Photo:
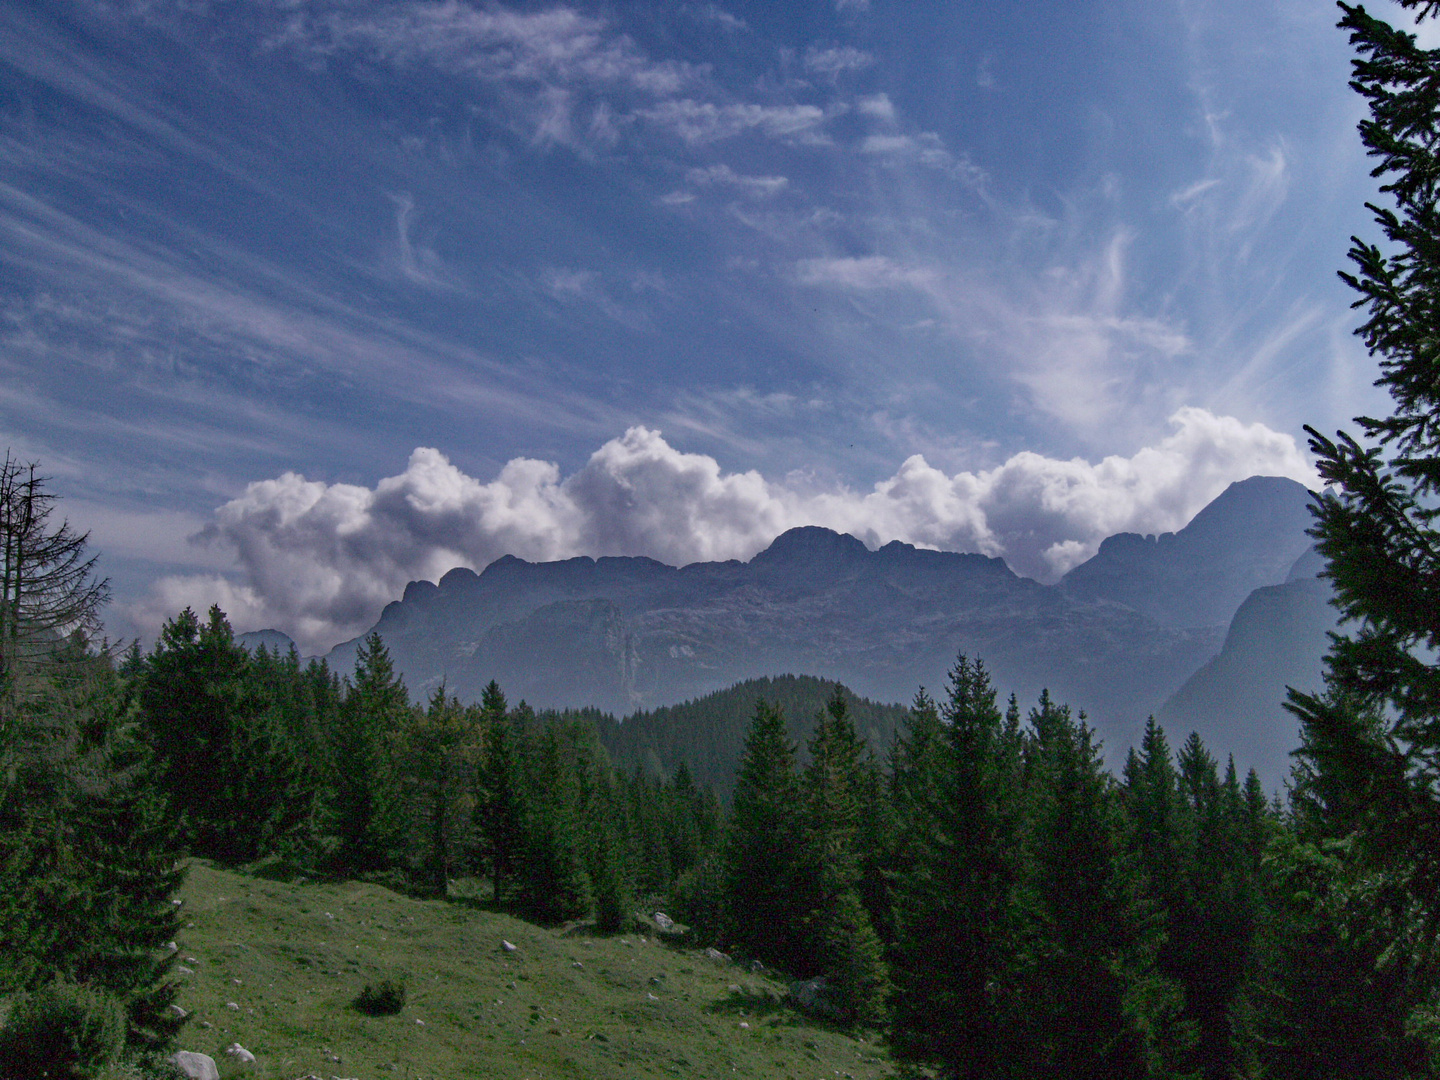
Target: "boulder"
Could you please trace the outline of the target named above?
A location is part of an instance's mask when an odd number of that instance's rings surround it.
[[[517,951],[517,946],[507,940],[502,939],[501,943],[501,947],[504,952],[512,953]]]
[[[660,930],[665,931],[673,930],[675,924],[673,919],[663,912],[658,911],[653,914],[653,921]]]
[[[705,951],[705,956],[709,959],[717,963],[729,963],[731,959],[729,955],[713,947],[708,947]]]
[[[832,999],[832,992],[827,980],[822,977],[792,983],[789,988],[789,996],[793,1004],[804,1013],[826,1018],[839,1018],[841,1011]]]
[[[249,1051],[238,1043],[233,1043],[226,1049],[225,1054],[244,1064],[253,1064],[256,1060],[255,1056]]]
[[[181,1050],[171,1055],[169,1060],[190,1080],[220,1080],[216,1062],[210,1056],[202,1053]]]

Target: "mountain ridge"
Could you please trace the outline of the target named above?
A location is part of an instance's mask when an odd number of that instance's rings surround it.
[[[435,582],[411,582],[375,623],[413,694],[422,695],[440,684],[467,700],[494,677],[512,698],[543,708],[596,707],[620,716],[677,704],[755,678],[795,673],[839,681],[864,698],[908,702],[920,685],[938,693],[958,651],[984,659],[1000,691],[1030,702],[1043,690],[1087,713],[1113,756],[1132,743],[1141,725],[1223,648],[1232,618],[1253,589],[1280,584],[1308,545],[1309,491],[1284,478],[1251,478],[1231,485],[1182,529],[1155,538],[1121,533],[1053,586],[1018,576],[998,557],[923,549],[895,540],[872,552],[857,538],[812,525],[789,530],[749,561],[699,562],[676,568],[646,557],[580,557],[538,564],[507,555],[477,571],[456,567]],[[333,649],[327,659],[342,673],[353,664],[358,638]]]

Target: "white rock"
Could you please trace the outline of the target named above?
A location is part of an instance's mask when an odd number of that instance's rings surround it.
[[[218,1068],[213,1058],[203,1053],[182,1050],[175,1053],[169,1059],[191,1080],[219,1080]]]
[[[238,1003],[233,1002],[227,1002],[225,1007],[230,1010],[239,1011],[240,1007]]]
[[[729,955],[713,947],[708,947],[705,951],[705,956],[709,959],[717,963],[727,963],[731,960]]]
[[[501,944],[502,950],[508,953],[512,953],[517,951],[517,946],[507,940],[502,939]]]
[[[242,1063],[249,1064],[253,1063],[257,1060],[252,1053],[238,1043],[232,1043],[225,1051],[226,1055],[235,1059]]]
[[[194,973],[193,969],[184,965],[180,965],[175,968],[177,973],[186,975]]]
[[[177,1004],[172,1003],[169,1007],[169,1011],[176,1016],[180,1018],[185,1018],[188,1014],[184,1009]]]
[[[658,927],[662,930],[671,930],[674,926],[674,920],[665,913],[658,911],[653,914],[653,920]]]

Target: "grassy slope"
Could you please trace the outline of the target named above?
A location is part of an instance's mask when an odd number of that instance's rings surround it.
[[[779,1003],[781,983],[634,935],[611,938],[545,929],[503,916],[444,903],[411,900],[378,886],[357,883],[292,885],[227,873],[196,863],[182,892],[191,924],[178,941],[182,959],[193,958],[179,1002],[194,1014],[180,1037],[180,1047],[209,1053],[220,1063],[222,1076],[404,1078],[533,1078],[747,1077],[866,1078],[893,1075],[888,1057],[880,1046],[810,1024]],[[364,983],[404,975],[410,995],[398,1016],[369,1018],[349,1006]],[[239,1066],[222,1053],[234,1041],[256,1054],[256,1066]],[[502,938],[519,947],[513,954],[502,951]]]

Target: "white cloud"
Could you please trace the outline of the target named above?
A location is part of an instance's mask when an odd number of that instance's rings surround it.
[[[298,47],[329,53],[342,49],[367,52],[381,60],[401,65],[425,62],[443,70],[481,79],[544,84],[624,85],[643,92],[665,95],[677,92],[693,73],[686,64],[648,59],[628,36],[611,32],[604,21],[562,6],[531,12],[476,7],[456,0],[399,3],[372,14],[360,14],[344,4],[300,13],[272,45]]]
[[[663,101],[650,108],[639,110],[637,115],[661,127],[671,130],[687,143],[694,144],[713,142],[755,130],[775,138],[792,138],[804,141],[824,141],[824,136],[817,130],[828,118],[825,110],[813,105],[762,105],[750,103],[715,104],[687,98]]]
[[[797,280],[803,285],[832,285],[844,288],[866,290],[902,287],[925,287],[934,279],[934,272],[924,268],[905,266],[885,256],[876,255],[861,257],[826,257],[801,260],[796,267]]]
[[[1061,461],[1025,451],[988,470],[947,474],[916,454],[869,491],[797,489],[754,472],[725,473],[713,457],[676,450],[656,431],[637,426],[600,447],[583,467],[563,480],[557,464],[525,458],[512,459],[488,484],[462,473],[436,449],[416,448],[404,472],[370,487],[312,481],[294,473],[255,483],[219,509],[201,539],[233,548],[238,564],[235,579],[212,575],[165,578],[135,618],[150,629],[182,607],[221,603],[239,630],[275,625],[313,651],[365,630],[411,579],[436,579],[454,566],[481,568],[505,553],[540,562],[577,555],[646,555],[677,566],[693,561],[751,557],[787,528],[813,523],[852,533],[874,547],[896,538],[925,547],[1003,555],[1018,572],[1050,580],[1093,553],[1102,538],[1120,531],[1160,532],[1177,529],[1231,482],[1255,474],[1285,475],[1313,485],[1315,477],[1290,435],[1187,407],[1172,416],[1173,434],[1129,457]]]
[[[896,116],[894,105],[884,92],[871,96],[861,98],[857,105],[858,111],[863,115],[887,121],[893,121]]]
[[[806,70],[832,79],[845,72],[864,69],[874,64],[875,60],[871,54],[851,46],[843,46],[820,48],[812,45],[807,48],[803,57],[803,64]]]
[[[737,173],[727,165],[720,163],[701,168],[692,168],[687,173],[687,178],[691,183],[699,185],[723,185],[737,188],[755,195],[766,196],[777,194],[789,184],[788,178],[784,176],[751,176]]]

